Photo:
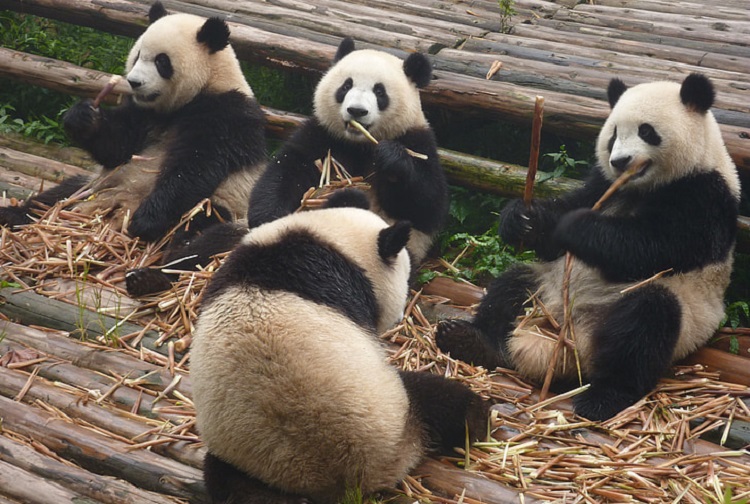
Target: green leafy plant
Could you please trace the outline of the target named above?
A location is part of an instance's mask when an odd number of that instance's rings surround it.
[[[567,175],[571,175],[577,177],[581,175],[582,169],[587,168],[589,163],[583,160],[577,160],[570,156],[568,152],[565,144],[562,144],[557,153],[547,153],[542,156],[551,161],[552,165],[551,171],[546,171],[538,173],[537,183],[542,183],[548,180]]]
[[[510,33],[512,27],[511,22],[512,18],[516,13],[514,8],[515,0],[498,0],[498,4],[500,9],[500,21],[501,25],[500,29],[502,33]]]

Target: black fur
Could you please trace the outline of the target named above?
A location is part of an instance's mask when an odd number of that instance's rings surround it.
[[[211,504],[309,504],[309,500],[301,496],[285,493],[269,486],[257,479],[251,477],[230,464],[225,462],[209,452],[205,455],[203,471],[206,488]]]
[[[370,204],[369,200],[364,192],[358,189],[350,188],[335,191],[329,196],[324,206],[325,208],[348,207],[359,208],[367,210],[370,209]]]
[[[446,178],[438,160],[435,137],[430,129],[414,128],[401,137],[390,141],[381,141],[377,147],[369,143],[354,143],[335,138],[326,131],[315,118],[311,118],[289,139],[271,162],[255,187],[251,196],[248,217],[250,228],[291,213],[297,209],[303,194],[308,188],[318,185],[320,174],[313,162],[325,157],[330,149],[333,157],[345,167],[352,176],[364,176],[372,185],[379,205],[386,214],[393,219],[410,221],[415,229],[427,233],[435,233],[441,228],[448,211],[448,195]],[[405,152],[406,147],[427,155],[429,160],[416,159]]]
[[[12,228],[31,223],[32,219],[31,215],[39,212],[54,205],[56,203],[71,196],[84,187],[89,182],[89,177],[84,175],[78,175],[62,181],[56,186],[32,197],[26,200],[23,205],[15,207],[0,207],[0,225],[4,225]]]
[[[624,92],[628,89],[624,82],[617,78],[613,78],[610,82],[607,89],[607,94],[609,105],[613,109],[617,102]]]
[[[702,74],[692,73],[683,80],[680,92],[681,101],[685,105],[696,112],[705,113],[710,109],[714,102],[715,96],[715,91],[713,85],[709,79]]]
[[[406,76],[419,88],[426,87],[430,82],[432,74],[432,68],[428,57],[421,53],[411,53],[405,60],[403,66]]]
[[[215,295],[232,285],[254,285],[267,290],[281,290],[295,293],[307,300],[333,308],[360,325],[374,331],[378,313],[378,307],[372,285],[362,269],[309,233],[298,231],[288,232],[279,242],[269,245],[239,245],[213,277],[204,296],[204,303],[209,303]]]
[[[392,260],[406,245],[409,239],[411,229],[411,225],[405,221],[400,221],[392,226],[385,229],[379,233],[378,240],[378,252],[381,259],[387,262]]]
[[[411,409],[416,418],[425,426],[427,447],[453,455],[453,447],[465,447],[466,431],[468,425],[470,441],[482,440],[487,435],[488,407],[486,403],[463,384],[448,379],[442,376],[421,372],[400,371],[400,376],[408,395]]]
[[[197,41],[202,44],[206,45],[212,54],[221,50],[229,45],[230,30],[226,22],[217,17],[213,17],[206,20],[206,21],[197,34]]]
[[[340,43],[336,53],[333,59],[333,62],[336,63],[355,49],[355,45],[353,39],[350,37],[345,37]]]
[[[149,20],[149,24],[151,24],[162,17],[168,15],[168,13],[161,2],[157,0],[151,7],[149,10],[148,16]]]
[[[575,397],[574,404],[576,413],[591,420],[601,420],[609,418],[638,400],[655,387],[658,380],[670,365],[673,351],[680,331],[681,313],[679,302],[671,292],[663,287],[652,284],[626,294],[601,314],[600,323],[593,335],[593,345],[592,370],[589,377],[591,384],[589,390]]]

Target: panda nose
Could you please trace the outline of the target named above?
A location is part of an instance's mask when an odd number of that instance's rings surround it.
[[[632,156],[625,156],[614,159],[611,159],[610,162],[611,166],[619,172],[624,172],[627,167],[630,163],[632,159]]]
[[[142,84],[142,82],[140,81],[129,79],[128,78],[128,83],[129,83],[132,89],[136,89],[140,87]]]
[[[352,117],[356,118],[360,118],[368,114],[368,110],[363,108],[357,107],[349,107],[348,106],[347,111]]]

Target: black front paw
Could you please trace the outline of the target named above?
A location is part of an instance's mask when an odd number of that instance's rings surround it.
[[[66,113],[63,118],[63,124],[66,131],[71,139],[79,143],[84,143],[94,135],[99,129],[101,122],[101,110],[93,106],[93,100],[87,99],[79,102],[72,106]]]
[[[593,210],[584,208],[580,208],[566,213],[561,217],[556,226],[552,236],[553,241],[557,243],[564,249],[574,252],[575,245],[582,231],[583,226],[597,218],[599,214]]]
[[[574,410],[577,415],[595,421],[600,421],[607,420],[638,401],[641,397],[629,392],[618,389],[614,387],[592,384],[588,390],[578,395],[573,398]]]
[[[0,207],[0,226],[5,226],[15,230],[19,226],[31,223],[32,219],[28,216],[26,207],[9,206],[7,207]]]
[[[457,319],[443,321],[438,324],[435,338],[437,346],[445,353],[450,353],[451,357],[475,365],[482,366],[490,370],[502,365],[499,350],[492,345],[482,331],[470,322]]]
[[[150,211],[146,205],[141,205],[132,216],[128,229],[128,233],[134,237],[139,237],[148,242],[154,242],[166,235],[170,228],[169,224],[165,222],[163,216],[159,216]]]
[[[375,154],[376,172],[379,179],[389,182],[408,183],[412,180],[414,173],[414,166],[412,158],[408,153],[406,148],[401,144],[392,140],[382,140],[376,147]]]
[[[533,247],[543,236],[543,229],[541,213],[538,205],[533,202],[527,206],[522,200],[518,199],[509,202],[503,209],[500,215],[500,221],[498,231],[503,241],[508,244],[517,247],[523,245]]]
[[[126,287],[128,294],[132,297],[139,297],[165,291],[171,288],[171,282],[175,279],[176,275],[168,275],[157,269],[145,268],[140,268],[131,270],[126,273]]]

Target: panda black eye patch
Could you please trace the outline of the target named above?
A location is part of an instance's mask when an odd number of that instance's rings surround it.
[[[388,107],[389,103],[389,97],[386,90],[385,86],[381,83],[376,83],[373,88],[373,92],[376,97],[379,110],[384,110]]]
[[[615,126],[613,133],[608,142],[607,147],[609,152],[611,153],[614,145],[614,143],[617,137],[617,129]]]
[[[157,70],[160,76],[165,79],[169,79],[173,76],[174,72],[169,56],[165,53],[159,53],[155,58],[154,62]]]
[[[646,123],[642,123],[639,127],[638,132],[638,136],[643,140],[650,145],[657,146],[661,144],[661,138],[656,131],[650,124]]]
[[[342,103],[345,97],[349,90],[351,90],[353,86],[353,82],[352,78],[347,78],[341,86],[337,89],[335,94],[335,98],[338,103]]]

